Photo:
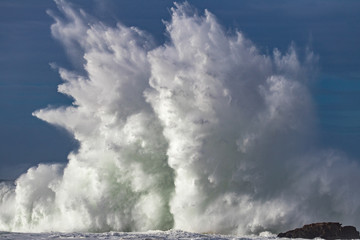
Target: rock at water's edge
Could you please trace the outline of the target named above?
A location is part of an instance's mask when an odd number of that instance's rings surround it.
[[[340,223],[334,222],[324,222],[322,223],[316,223],[305,225],[301,228],[299,228],[283,233],[279,233],[277,237],[284,238],[300,238],[311,239],[315,238],[332,239],[360,239],[359,233],[354,226],[346,226],[342,227]]]

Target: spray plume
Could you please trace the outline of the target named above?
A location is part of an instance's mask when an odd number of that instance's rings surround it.
[[[352,224],[360,221],[359,191],[356,185],[359,180],[359,167],[336,150],[319,150],[314,139],[314,116],[311,98],[306,85],[316,58],[309,52],[304,61],[300,61],[293,46],[283,55],[277,49],[270,55],[262,55],[252,43],[239,32],[228,35],[209,11],[200,16],[186,3],[174,5],[171,21],[165,23],[169,41],[158,47],[149,35],[138,29],[120,24],[112,28],[96,21],[81,10],[76,10],[66,2],[58,0],[57,4],[64,18],[51,14],[56,21],[51,28],[53,36],[61,42],[74,60],[84,65],[84,74],[59,68],[59,73],[64,82],[57,88],[60,92],[73,98],[73,105],[56,109],[50,108],[35,111],[34,116],[68,130],[80,144],[79,149],[69,154],[67,165],[41,164],[30,169],[16,181],[16,186],[0,183],[0,231],[54,231],[139,231],[176,228],[189,231],[245,234],[266,231],[275,232],[313,221],[341,221]]]

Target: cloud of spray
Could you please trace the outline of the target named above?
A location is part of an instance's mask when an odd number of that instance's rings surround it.
[[[175,228],[189,231],[227,233],[258,233],[266,230],[275,232],[314,221],[339,221],[352,224],[360,221],[359,191],[356,186],[360,179],[358,166],[340,153],[333,150],[318,150],[314,141],[313,108],[306,84],[316,58],[309,52],[302,62],[292,46],[285,55],[276,50],[270,55],[263,55],[239,32],[228,35],[208,10],[201,17],[187,3],[174,5],[171,22],[165,22],[170,41],[161,46],[155,46],[151,37],[135,27],[130,28],[119,24],[113,28],[100,23],[61,0],[57,4],[65,18],[52,15],[56,21],[51,28],[53,36],[63,43],[68,52],[77,52],[71,57],[84,64],[85,75],[59,68],[59,73],[64,82],[57,90],[75,99],[71,107],[41,109],[33,114],[40,119],[67,129],[80,142],[80,148],[75,152],[70,153],[68,165],[40,165],[30,169],[16,181],[16,187],[3,183],[0,187],[0,231],[138,231]]]

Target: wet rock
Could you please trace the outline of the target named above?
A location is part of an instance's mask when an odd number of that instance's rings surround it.
[[[360,237],[359,233],[354,226],[346,226],[342,227],[342,224],[335,222],[324,222],[322,223],[316,223],[305,225],[301,228],[299,228],[283,233],[279,233],[277,237],[286,238],[300,238],[311,239],[315,238],[332,239],[359,239]]]

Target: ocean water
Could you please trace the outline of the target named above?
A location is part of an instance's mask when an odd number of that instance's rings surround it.
[[[140,29],[119,24],[115,27],[105,25],[67,2],[58,0],[59,13],[48,12],[55,19],[50,32],[61,43],[74,61],[84,68],[80,70],[71,70],[52,64],[64,81],[58,88],[59,92],[73,98],[73,105],[56,108],[50,107],[33,112],[34,116],[58,127],[66,129],[79,143],[79,149],[68,154],[68,164],[40,164],[31,168],[13,183],[0,182],[0,239],[49,239],[83,238],[94,239],[137,238],[146,239],[148,233],[135,234],[118,232],[144,232],[154,229],[166,231],[150,234],[149,238],[189,238],[202,239],[208,236],[166,230],[177,229],[190,232],[266,236],[313,222],[334,221],[356,226],[360,221],[359,183],[360,177],[358,164],[336,149],[320,147],[317,141],[314,106],[308,85],[312,81],[317,58],[311,51],[305,49],[303,54],[299,54],[292,45],[284,54],[276,49],[270,54],[261,53],[240,31],[228,32],[217,21],[215,16],[207,11],[199,14],[188,3],[176,4],[171,10],[172,18],[166,25],[168,39],[164,44],[156,45],[151,36]],[[27,232],[73,232],[65,234],[24,234]],[[97,234],[80,234],[74,232],[105,232]],[[220,239],[228,237],[213,236]]]
[[[277,239],[281,239],[271,235],[263,236],[251,236],[243,237],[227,235],[205,234],[201,234],[186,232],[178,230],[172,230],[170,231],[151,231],[138,233],[136,232],[130,232],[126,233],[122,232],[91,233],[16,233],[0,232],[0,239],[17,240],[48,240],[46,239],[63,240],[67,239],[78,240],[82,239],[89,240],[97,240],[106,239],[110,240],[114,239],[135,240],[177,240],[181,239],[204,240],[254,240]]]

